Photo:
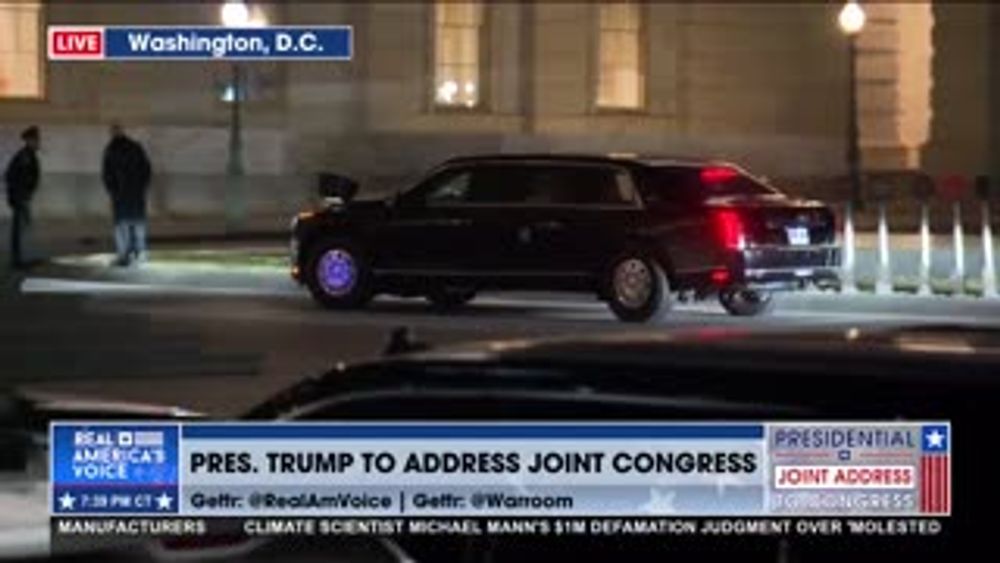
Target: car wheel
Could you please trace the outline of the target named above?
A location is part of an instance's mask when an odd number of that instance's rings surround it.
[[[664,269],[654,260],[642,254],[627,254],[615,260],[608,274],[608,297],[609,307],[619,320],[627,322],[646,322],[659,319],[669,311],[671,304],[670,285]]]
[[[337,240],[327,240],[316,245],[310,254],[307,263],[305,281],[314,299],[325,307],[335,309],[344,309],[361,307],[367,304],[373,296],[371,273],[366,257],[359,247],[349,241]]]
[[[476,290],[469,288],[447,287],[441,287],[430,292],[426,297],[431,304],[435,309],[444,310],[453,309],[466,304],[474,298],[476,294]]]
[[[737,286],[721,290],[719,294],[719,301],[729,314],[736,316],[757,316],[769,313],[774,307],[773,295],[770,291],[755,290]]]

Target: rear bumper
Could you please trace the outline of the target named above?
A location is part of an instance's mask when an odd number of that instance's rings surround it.
[[[777,291],[802,289],[808,286],[827,287],[838,287],[840,282],[839,270],[835,268],[804,268],[792,270],[747,270],[743,284],[754,289],[764,289]]]
[[[823,287],[838,287],[840,282],[841,256],[840,248],[834,245],[818,245],[803,247],[781,246],[760,246],[737,251],[731,251],[720,257],[717,265],[709,269],[689,272],[681,282],[681,286],[693,288],[700,294],[710,294],[722,288],[737,285],[751,288],[777,291],[802,289],[810,286]]]
[[[835,245],[817,245],[804,247],[782,246],[756,247],[740,251],[734,257],[731,272],[734,281],[752,287],[778,290],[785,289],[796,289],[811,285],[837,285],[839,281],[839,273],[841,265],[841,249]]]

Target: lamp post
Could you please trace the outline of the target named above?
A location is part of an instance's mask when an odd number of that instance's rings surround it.
[[[232,62],[230,72],[230,83],[227,93],[231,95],[230,104],[230,112],[225,201],[225,223],[227,232],[233,232],[238,228],[243,216],[242,202],[240,197],[241,181],[244,175],[242,116],[242,70],[238,62]],[[226,1],[221,8],[221,19],[224,27],[237,28],[247,27],[250,22],[250,13],[245,1]]]
[[[865,25],[866,19],[865,12],[857,2],[849,1],[842,8],[838,17],[838,23],[842,32],[847,36],[848,42],[849,71],[848,78],[848,134],[847,159],[851,188],[851,203],[853,207],[860,208],[862,204],[861,195],[861,180],[857,94],[857,37]]]

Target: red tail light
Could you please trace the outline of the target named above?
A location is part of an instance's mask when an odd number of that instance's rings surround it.
[[[742,249],[744,246],[744,231],[742,219],[737,211],[732,209],[721,209],[715,211],[714,217],[717,234],[720,241],[724,248],[729,249]]]
[[[716,184],[730,180],[738,176],[737,172],[731,168],[716,166],[705,168],[700,171],[700,179],[703,184]]]
[[[722,268],[718,268],[711,271],[710,278],[712,283],[718,286],[723,286],[728,284],[731,278],[731,275],[728,269]]]

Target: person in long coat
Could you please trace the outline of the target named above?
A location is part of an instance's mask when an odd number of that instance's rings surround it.
[[[104,152],[102,172],[103,180],[111,201],[114,224],[114,236],[117,256],[116,264],[122,266],[144,261],[147,256],[147,227],[146,198],[152,174],[151,164],[145,151],[139,143],[127,136],[120,124],[113,124],[110,129],[111,138]]]
[[[12,269],[22,269],[30,265],[25,253],[25,241],[27,232],[31,224],[31,201],[38,187],[40,176],[40,167],[37,153],[40,146],[40,130],[33,126],[24,130],[21,135],[23,146],[10,160],[5,171],[4,178],[7,188],[7,201],[11,211],[10,262]]]

